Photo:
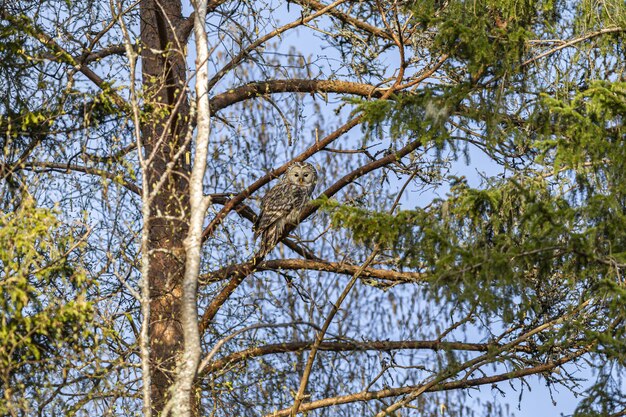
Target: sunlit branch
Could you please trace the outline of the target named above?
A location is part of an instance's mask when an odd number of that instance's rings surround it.
[[[346,24],[348,24],[358,29],[385,40],[392,40],[392,36],[383,29],[367,23],[337,9],[332,9],[327,14]],[[303,6],[308,7],[314,10],[321,10],[328,6],[315,0],[296,0],[293,2]]]
[[[209,82],[208,90],[209,90],[222,79],[222,77],[249,55],[249,53],[273,38],[291,29],[302,25],[323,15],[347,0],[338,0],[310,15],[303,17],[283,26],[280,27],[258,38],[259,39],[246,47],[214,75]]]
[[[252,330],[274,328],[294,327],[298,325],[305,325],[315,329],[320,329],[315,323],[310,322],[296,321],[297,322],[283,323],[258,323],[238,330],[219,340],[202,361],[198,369],[198,373],[204,373],[203,371],[214,362],[212,359],[226,343],[235,338],[241,334]]]
[[[561,324],[567,320],[571,319],[582,312],[589,304],[591,300],[586,300],[574,308],[574,309],[555,319],[535,327],[517,337],[509,342],[502,345],[480,356],[467,361],[454,368],[446,368],[440,372],[437,376],[421,386],[401,400],[387,407],[378,413],[375,417],[383,417],[400,409],[415,400],[423,393],[441,384],[447,379],[451,378],[461,372],[474,368],[478,365],[492,363],[495,357],[509,351],[519,345],[528,341],[535,335]],[[526,376],[533,368],[526,368],[518,371],[519,376]],[[578,351],[580,353],[576,357],[588,352],[592,348],[594,343]],[[562,363],[568,362],[572,358],[565,360]],[[465,382],[461,379],[461,383]]]
[[[410,340],[406,341],[350,341],[322,342],[317,350],[333,352],[354,352],[371,351],[388,352],[394,350],[402,350],[465,351],[485,352],[499,346],[493,343],[478,343],[431,341],[421,341]],[[291,353],[307,350],[312,346],[313,342],[288,342],[255,347],[231,354],[208,364],[203,371],[209,373],[223,370],[225,368],[250,359],[272,354]],[[515,352],[531,353],[533,350],[530,346],[516,346]]]
[[[229,281],[212,301],[205,311],[200,322],[201,331],[204,331],[208,325],[213,319],[223,304],[250,273],[254,271],[257,264],[263,260],[263,256],[255,256],[236,274]],[[271,174],[264,177],[256,182],[241,193],[231,201],[231,207],[226,211],[228,205],[223,208],[204,231],[203,237],[208,237],[213,232],[211,226],[215,223],[215,228],[229,212],[247,196],[246,192],[251,192],[263,185],[263,184],[256,185],[266,178],[268,182],[272,178]],[[361,115],[348,123],[325,138],[325,140],[319,142],[297,157],[289,162],[304,160],[311,154],[316,152],[327,144],[332,142],[335,138],[340,136],[348,130],[360,123]],[[304,210],[305,216],[301,216],[301,220],[311,214],[317,208],[313,207],[309,211]],[[391,94],[392,90],[388,90],[382,98],[384,99]],[[413,148],[411,144],[405,149],[415,149],[420,143],[416,143]],[[361,271],[357,271],[354,276],[353,280],[360,275]],[[369,265],[368,261],[361,266],[361,270]],[[288,164],[284,164],[279,170],[285,170]],[[394,157],[385,162],[385,164],[396,160]],[[354,178],[359,177],[358,171]],[[235,202],[239,196],[240,201]],[[286,233],[292,229],[287,228]],[[223,212],[222,218],[218,217]]]
[[[99,50],[87,53],[82,60],[83,64],[87,64],[92,62],[97,61],[112,55],[125,55],[125,48],[123,44],[119,45],[112,45],[107,47],[103,49],[99,49]]]
[[[368,256],[352,276],[350,280],[345,286],[340,295],[332,305],[325,319],[323,324],[316,334],[315,339],[309,350],[308,358],[301,376],[298,390],[296,393],[293,404],[290,411],[290,416],[295,417],[298,413],[301,405],[305,398],[305,394],[310,378],[318,351],[321,344],[322,344],[328,330],[340,308],[365,269],[369,267],[379,252],[380,250],[380,245],[376,244]]]
[[[319,259],[318,257],[305,247],[290,239],[286,238],[282,240],[283,244],[293,251],[306,259]],[[253,223],[255,222],[257,215],[251,207],[242,203],[235,207],[233,210],[243,218]],[[230,202],[234,195],[230,193],[218,193],[214,194],[210,194],[209,197],[214,204],[224,205]],[[227,278],[224,275],[222,279]]]
[[[303,413],[317,409],[356,402],[387,398],[410,394],[418,391],[429,392],[437,392],[495,384],[499,382],[521,378],[532,375],[537,375],[552,371],[562,365],[572,361],[590,351],[592,347],[590,346],[578,350],[571,354],[557,360],[533,367],[521,369],[496,375],[473,379],[454,381],[445,383],[435,384],[425,389],[424,384],[394,388],[388,388],[376,391],[367,391],[341,396],[332,397],[307,403],[303,403],[300,407],[300,412]],[[290,414],[291,408],[286,408],[267,415],[264,417],[285,417]]]
[[[359,268],[359,266],[351,264],[339,262],[330,262],[321,260],[301,259],[277,259],[260,262],[256,267],[257,271],[307,270],[336,273],[346,275],[353,275]],[[402,272],[391,270],[371,268],[365,268],[361,275],[364,278],[372,278],[401,283],[415,283],[424,281],[424,275],[416,272]],[[233,274],[238,274],[244,265],[233,265],[205,275],[201,278],[206,282],[212,282],[221,280]]]
[[[239,205],[254,192],[283,173],[291,163],[305,160],[359,124],[363,120],[362,116],[357,116],[333,132],[323,139],[314,144],[290,161],[260,178],[241,192],[233,197],[211,221],[205,229],[203,233],[203,239],[205,240],[210,237],[228,214]]]
[[[287,79],[285,80],[274,80],[259,82],[254,82],[238,87],[229,90],[214,97],[211,101],[211,110],[215,112],[236,103],[267,94],[281,93],[285,92],[308,93],[329,93],[352,94],[370,98],[380,98],[387,89],[380,89],[373,85],[360,83],[336,80]]]
[[[195,15],[196,12],[194,11],[187,17],[182,25],[177,29],[176,36],[180,41],[182,43],[186,43],[188,39],[192,32]],[[222,4],[226,2],[226,0],[213,0],[207,2],[206,15],[214,11]]]

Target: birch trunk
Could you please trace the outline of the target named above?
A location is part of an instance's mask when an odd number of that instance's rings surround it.
[[[196,78],[195,89],[196,93],[197,123],[194,160],[189,187],[190,220],[187,236],[183,242],[185,250],[185,268],[182,286],[181,321],[184,343],[182,353],[178,360],[175,384],[171,387],[170,398],[164,410],[163,416],[190,417],[197,414],[194,405],[198,401],[194,397],[193,386],[201,356],[200,336],[198,323],[197,292],[202,242],[203,223],[210,199],[203,194],[203,179],[205,175],[210,129],[210,115],[208,91],[208,43],[205,27],[207,0],[192,1],[195,10],[194,17],[194,30],[196,49]]]

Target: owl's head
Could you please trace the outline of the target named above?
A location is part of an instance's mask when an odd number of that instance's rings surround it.
[[[305,162],[294,162],[286,171],[284,180],[292,184],[303,186],[311,186],[316,184],[317,178],[317,173],[315,169],[312,164]]]

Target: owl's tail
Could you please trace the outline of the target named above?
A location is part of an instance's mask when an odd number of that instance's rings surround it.
[[[272,225],[265,230],[261,234],[260,246],[259,250],[258,255],[263,257],[269,253],[277,244],[281,237],[282,233],[276,225]],[[258,236],[258,233],[255,233],[255,236]]]

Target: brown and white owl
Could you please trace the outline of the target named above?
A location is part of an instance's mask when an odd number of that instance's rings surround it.
[[[260,254],[265,255],[277,244],[288,224],[296,225],[302,210],[310,199],[317,183],[317,173],[312,164],[304,162],[296,162],[291,165],[280,179],[279,183],[269,190],[261,200],[261,211],[254,225],[254,239],[261,235]]]

